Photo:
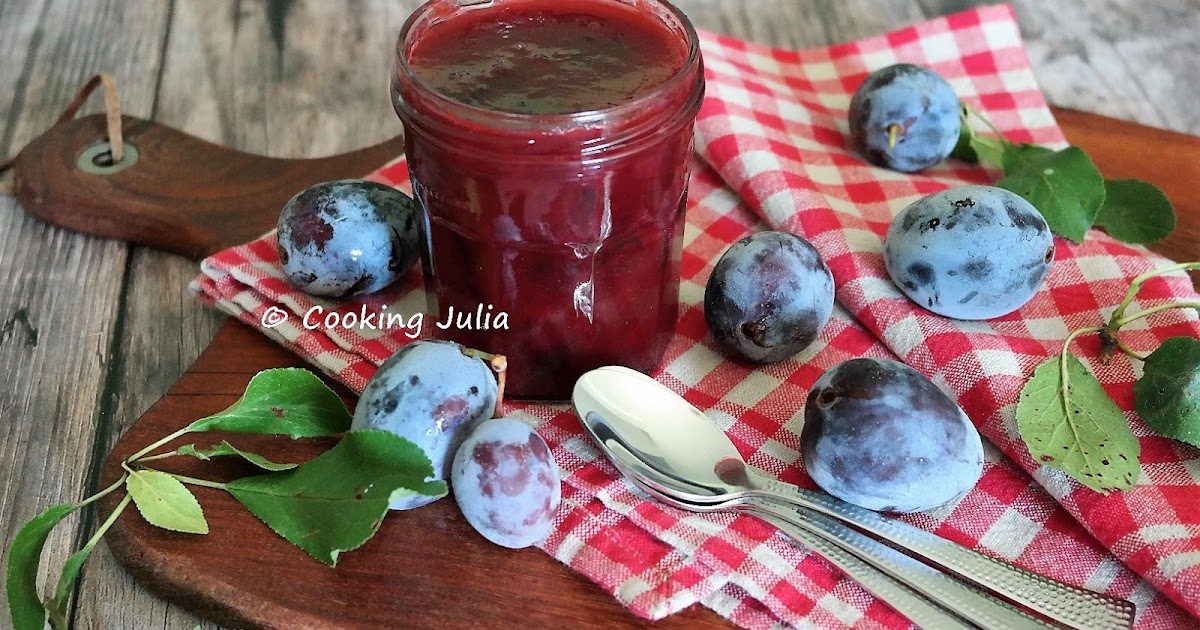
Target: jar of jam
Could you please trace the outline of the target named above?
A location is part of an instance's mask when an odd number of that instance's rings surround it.
[[[676,324],[680,259],[693,123],[705,92],[697,33],[679,10],[663,0],[430,0],[407,20],[400,35],[392,81],[393,104],[405,128],[407,156],[415,198],[424,211],[424,269],[438,336],[508,357],[508,393],[521,398],[566,399],[579,374],[602,365],[619,364],[647,372],[657,367]]]

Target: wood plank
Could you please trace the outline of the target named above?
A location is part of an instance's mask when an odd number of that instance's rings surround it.
[[[1023,0],[1016,3],[1017,17],[1035,73],[1048,100],[1057,105],[1079,109],[1186,133],[1195,133],[1200,123],[1200,111],[1188,104],[1200,101],[1200,85],[1186,77],[1194,76],[1200,60],[1200,40],[1196,24],[1200,21],[1200,2],[1185,0],[1178,2],[1145,3],[1132,0],[1107,0],[1103,2],[1043,2]]]
[[[200,0],[178,0],[174,3],[162,80],[157,95],[154,117],[202,138],[249,152],[284,157],[320,157],[359,148],[395,135],[400,127],[386,94],[386,72],[398,26],[418,2],[371,2],[348,8],[343,2],[273,3]],[[113,423],[103,437],[105,452],[178,379],[212,339],[224,317],[194,301],[185,287],[197,272],[194,261],[142,247],[134,249],[123,313],[124,324],[113,367],[113,381],[125,384],[114,395]],[[79,627],[165,629],[191,628],[202,621],[192,613],[160,598],[142,586],[105,551],[92,560],[83,579],[77,613]],[[342,85],[340,90],[326,89],[332,81]]]
[[[0,317],[0,360],[11,370],[0,389],[0,408],[5,411],[0,430],[0,526],[5,542],[0,561],[7,560],[7,543],[20,524],[51,505],[79,500],[97,475],[96,432],[107,422],[105,389],[129,246],[56,229],[33,219],[6,198],[0,200]],[[2,39],[11,36],[29,48],[18,73],[7,67],[0,75],[17,108],[9,112],[4,151],[21,146],[49,126],[87,78],[102,68],[126,79],[122,91],[127,108],[148,112],[153,99],[155,67],[164,14],[158,3],[135,4],[108,0],[91,3],[85,12],[66,2],[18,2],[1,10],[21,18],[4,23]],[[78,548],[91,511],[71,518],[53,532],[47,544],[41,580],[44,584],[70,552]],[[113,37],[133,25],[143,25],[151,37]],[[28,23],[36,13],[37,25]]]
[[[0,157],[16,151],[12,141],[18,116],[24,109],[24,86],[28,81],[31,68],[28,57],[35,51],[43,35],[39,24],[49,4],[49,0],[11,0],[0,4],[0,34],[0,58],[7,61],[0,65],[0,86],[7,88],[6,93],[11,95],[11,99],[0,100],[0,121],[4,121],[5,127],[0,136]]]

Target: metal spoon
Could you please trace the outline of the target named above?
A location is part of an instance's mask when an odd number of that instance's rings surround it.
[[[975,584],[1070,627],[1086,630],[1118,630],[1132,627],[1135,608],[1131,602],[1071,586],[990,557],[914,527],[820,493],[808,491],[774,479],[747,464],[726,435],[708,417],[666,387],[636,371],[616,366],[606,366],[584,374],[577,382],[573,394],[574,409],[591,434],[608,436],[602,446],[619,443],[629,454],[640,475],[651,470],[660,486],[670,486],[669,494],[687,502],[710,503],[754,496],[799,508],[816,511],[866,531]],[[799,510],[796,517],[805,519],[805,512]]]
[[[974,627],[927,600],[903,584],[846,549],[845,544],[816,531],[808,524],[781,517],[768,512],[754,514],[773,525],[796,542],[820,555],[875,596],[905,616],[920,628],[943,630],[966,630]],[[697,512],[707,512],[724,510],[749,511],[746,506],[732,500],[714,504],[695,504],[684,502],[645,483],[618,464],[618,468],[641,490],[652,497],[674,507]],[[911,562],[915,561],[892,550],[892,552]],[[878,546],[883,544],[866,539]]]
[[[898,584],[907,588],[902,592],[892,591],[876,595],[924,629],[932,624],[962,628],[965,619],[971,626],[991,630],[1022,630],[1055,627],[1036,619],[1009,605],[973,589],[958,581],[855,530],[810,511],[800,518],[795,510],[787,510],[769,500],[755,497],[742,497],[725,501],[697,503],[682,500],[661,488],[656,479],[642,477],[636,469],[636,460],[623,446],[600,435],[592,435],[615,466],[639,488],[654,498],[678,508],[701,513],[728,510],[751,514],[768,521],[802,544],[807,546],[840,568],[846,553],[874,570],[869,574],[845,572],[853,579],[872,579],[875,583],[864,586],[873,593],[882,585]],[[911,615],[929,615],[929,601],[944,608],[933,619],[918,619]],[[907,590],[912,589],[922,596],[916,595]]]

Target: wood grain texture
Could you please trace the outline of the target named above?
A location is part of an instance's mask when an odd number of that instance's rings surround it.
[[[2,0],[0,12],[0,92],[11,96],[0,101],[0,155],[13,151],[44,130],[86,77],[103,68],[117,75],[127,113],[156,120],[208,140],[245,151],[290,157],[317,157],[364,146],[392,137],[399,129],[384,93],[393,35],[415,0],[292,0]],[[0,386],[0,525],[6,547],[19,522],[51,504],[80,497],[94,481],[90,470],[137,417],[179,377],[213,335],[220,319],[189,299],[181,285],[195,273],[194,263],[171,255],[99,241],[48,227],[28,217],[8,199],[0,198],[0,357],[8,371]],[[1069,0],[1044,6],[1035,0],[1018,0],[1016,8],[1039,82],[1051,102],[1195,134],[1197,120],[1195,68],[1200,66],[1198,0]],[[812,47],[872,34],[981,3],[976,1],[677,0],[699,26],[777,46]],[[192,628],[197,619],[138,587],[101,547],[87,568],[75,619],[79,628]],[[90,525],[71,521],[55,536],[46,559],[56,565]]]
[[[394,137],[401,130],[385,94],[385,74],[394,35],[405,15],[419,4],[412,0],[384,2],[245,2],[205,0],[175,0],[171,6],[162,73],[154,111],[147,116],[209,141],[253,153],[287,158],[318,158],[367,146]],[[192,300],[185,286],[196,274],[195,262],[146,248],[135,248],[130,269],[118,355],[114,361],[112,381],[131,384],[113,391],[112,430],[101,437],[103,453],[179,378],[213,337],[223,318]],[[189,629],[202,621],[186,610],[160,598],[141,585],[104,550],[86,569],[75,613],[78,628]],[[345,91],[326,89],[336,81]],[[358,68],[381,68],[378,72],[360,72]]]
[[[106,425],[105,390],[121,300],[125,290],[126,245],[57,230],[33,219],[7,199],[0,201],[0,331],[0,359],[8,372],[0,391],[0,457],[1,528],[5,543],[0,560],[7,561],[7,544],[19,524],[50,505],[79,500],[95,480],[100,456],[96,451],[95,435]],[[17,74],[7,67],[0,76],[15,83],[5,86],[14,99],[7,104],[3,152],[23,145],[51,124],[79,87],[100,66],[119,74],[139,73],[141,78],[126,81],[123,92],[129,108],[148,108],[154,95],[154,59],[165,22],[163,8],[154,3],[132,4],[117,0],[92,2],[86,12],[60,2],[5,1],[2,41],[12,37],[26,46]],[[90,510],[68,520],[51,534],[44,557],[55,568],[76,548],[92,522]],[[113,38],[104,34],[119,32],[126,23],[146,24],[151,35]],[[42,581],[55,574],[43,567]]]
[[[123,141],[138,151],[138,160],[120,172],[98,175],[77,168],[77,158],[83,150],[105,137],[105,117],[94,115],[55,126],[28,144],[18,155],[12,169],[15,197],[29,214],[62,228],[133,243],[194,259],[255,239],[274,227],[281,209],[296,192],[318,182],[359,176],[381,166],[403,151],[402,139],[396,138],[346,154],[310,159],[275,158],[234,151],[168,127],[130,116],[122,117]]]

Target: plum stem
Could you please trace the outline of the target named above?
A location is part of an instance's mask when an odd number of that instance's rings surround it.
[[[508,366],[506,355],[495,354],[471,348],[463,348],[463,352],[468,355],[478,358],[486,362],[495,374],[497,379],[497,394],[495,406],[493,412],[493,417],[500,417],[501,415],[506,382],[506,373]]]
[[[1112,314],[1109,323],[1110,328],[1117,328],[1137,318],[1125,318],[1125,312],[1129,307],[1145,281],[1157,276],[1178,271],[1188,271],[1200,269],[1200,262],[1186,262],[1153,269],[1138,276],[1132,281],[1129,289],[1124,299]]]
[[[1188,309],[1200,309],[1200,302],[1179,302],[1162,304],[1139,311],[1119,319],[1114,319],[1110,324],[1114,330],[1132,322],[1158,312],[1177,308]]]
[[[182,483],[211,488],[222,490],[227,490],[227,484],[187,476],[173,473],[166,473]]]
[[[149,445],[130,456],[124,461],[128,462],[135,462],[151,451],[175,439],[192,431],[192,427],[195,423],[186,426],[159,440]]]
[[[888,126],[888,145],[890,149],[895,147],[897,138],[901,130],[901,126],[894,123]]]
[[[495,355],[488,364],[496,374],[498,384],[496,401],[493,416],[499,418],[502,414],[502,406],[504,397],[506,381],[507,361],[505,355]]]
[[[1145,362],[1149,355],[1141,354],[1133,350],[1120,340],[1116,341],[1117,346],[1123,353],[1132,358],[1140,361]]]

